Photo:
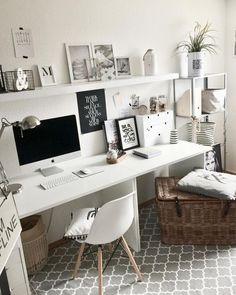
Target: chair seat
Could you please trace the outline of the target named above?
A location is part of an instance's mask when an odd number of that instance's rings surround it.
[[[89,233],[95,217],[97,212],[98,212],[98,208],[81,208],[83,209],[78,209],[72,212],[72,218],[71,222],[64,235],[65,238],[74,239],[78,241],[78,242],[82,242],[85,241]]]

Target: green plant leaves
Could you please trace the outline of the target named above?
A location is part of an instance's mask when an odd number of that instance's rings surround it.
[[[188,51],[189,53],[192,52],[208,51],[210,53],[216,53],[216,48],[215,37],[210,34],[215,31],[211,29],[211,24],[207,22],[203,27],[197,21],[194,27],[194,29],[193,34],[189,34],[189,40],[180,42],[177,46],[176,49],[183,49]]]

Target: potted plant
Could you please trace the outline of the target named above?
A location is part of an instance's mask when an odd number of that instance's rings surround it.
[[[177,45],[177,49],[182,49],[187,50],[188,54],[188,76],[204,76],[204,56],[206,51],[212,54],[216,52],[216,45],[214,35],[213,37],[211,33],[214,31],[211,28],[211,24],[207,23],[203,26],[197,22],[194,28],[193,34],[189,34],[189,37],[187,41],[182,41]]]

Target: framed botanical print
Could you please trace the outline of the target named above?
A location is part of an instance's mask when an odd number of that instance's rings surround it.
[[[121,148],[123,151],[138,147],[139,147],[139,139],[137,129],[136,120],[135,116],[130,116],[132,117],[128,117],[119,119],[116,120],[118,133],[119,138],[121,146]]]
[[[86,65],[86,60],[91,60],[92,57],[90,45],[89,44],[75,45],[71,45],[65,44],[69,71],[70,77],[71,82],[88,81],[88,73]]]
[[[116,78],[115,61],[113,52],[113,48],[111,44],[99,45],[95,44],[92,46],[93,50],[93,55],[96,60],[97,60],[99,69],[100,70],[101,80],[111,80]]]

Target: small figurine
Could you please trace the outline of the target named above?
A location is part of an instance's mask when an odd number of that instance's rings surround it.
[[[116,150],[109,150],[107,153],[107,159],[111,161],[116,161],[118,157],[118,154]]]

